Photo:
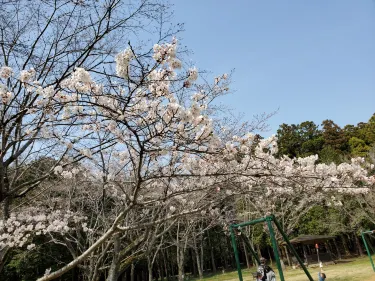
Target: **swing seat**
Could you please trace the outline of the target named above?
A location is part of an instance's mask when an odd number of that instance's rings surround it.
[[[253,279],[256,280],[257,280],[257,273],[259,272],[253,272],[252,275]]]

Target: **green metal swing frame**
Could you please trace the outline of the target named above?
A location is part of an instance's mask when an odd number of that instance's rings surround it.
[[[365,231],[361,232],[362,239],[364,243],[368,256],[374,272],[375,272],[375,268],[373,258],[372,260],[372,256],[369,250],[369,245],[372,248],[371,244],[368,244],[365,237],[366,234],[375,233],[375,230],[371,230],[373,231]],[[374,249],[372,249],[373,251],[374,253]]]
[[[293,246],[290,242],[287,236],[282,229],[281,225],[274,215],[270,215],[263,218],[261,218],[247,222],[236,224],[232,224],[229,228],[231,235],[231,239],[235,257],[237,268],[239,280],[243,281],[243,279],[239,256],[236,240],[235,232],[234,230],[242,227],[254,225],[260,223],[266,222],[269,230],[271,241],[276,262],[280,278],[280,281],[285,281],[285,280],[280,260],[277,243],[274,230],[272,223],[274,223],[282,236],[287,245],[289,249],[297,259],[300,265],[304,271],[309,280],[310,281],[314,281],[306,267]],[[256,261],[260,264],[260,261],[258,256],[247,240],[246,244]]]

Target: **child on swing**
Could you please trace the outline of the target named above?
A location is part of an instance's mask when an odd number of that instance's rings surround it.
[[[276,277],[274,272],[272,268],[267,265],[266,264],[266,259],[262,257],[260,259],[260,264],[258,268],[257,277],[257,281],[276,281]]]

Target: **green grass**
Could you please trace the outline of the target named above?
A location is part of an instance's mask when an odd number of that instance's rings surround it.
[[[329,265],[324,267],[324,271],[327,275],[327,281],[375,281],[375,272],[373,272],[369,259],[366,257],[352,260],[345,260],[335,265]],[[286,281],[301,281],[308,280],[302,269],[296,269],[294,270],[289,268],[285,270],[284,275]],[[204,278],[203,280],[208,281],[238,281],[237,270],[232,272],[225,273],[223,274],[221,273],[214,276]],[[254,280],[252,277],[252,273],[256,271],[256,268],[242,270],[244,281],[249,281]],[[309,271],[314,280],[317,280],[318,268],[308,268]],[[280,279],[277,271],[277,280],[281,280]],[[271,267],[276,268],[275,264]]]

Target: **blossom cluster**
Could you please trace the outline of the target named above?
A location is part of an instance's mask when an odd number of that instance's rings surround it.
[[[20,81],[24,83],[31,82],[32,82],[34,78],[35,79],[36,72],[34,68],[30,68],[29,70],[22,70],[20,74]]]
[[[157,62],[162,63],[168,63],[172,69],[176,69],[181,68],[181,63],[176,57],[177,44],[177,40],[175,37],[171,43],[159,44],[155,44],[153,48],[154,52],[153,57]]]
[[[0,68],[0,78],[6,79],[10,78],[13,74],[13,70],[12,68],[7,66],[4,66]]]
[[[130,48],[128,48],[123,51],[116,56],[116,72],[118,76],[123,78],[127,78],[129,74],[129,66],[131,59],[135,56]]]
[[[92,92],[96,94],[101,94],[102,90],[101,85],[96,84],[92,79],[90,73],[83,68],[77,67],[72,73],[69,78],[62,81],[61,85],[62,87],[73,91],[77,91],[79,93],[90,93]],[[74,94],[70,97],[65,94],[60,93],[60,100],[69,99],[65,101],[79,101],[80,95]]]
[[[88,228],[84,222],[87,218],[78,215],[70,211],[66,211],[64,212],[59,210],[42,212],[41,210],[31,209],[18,214],[11,214],[7,220],[0,220],[0,247],[8,246],[11,247],[22,247],[26,245],[29,250],[35,246],[32,242],[31,244],[33,236],[57,233],[55,234],[63,235],[74,229],[79,225],[83,225],[82,228],[87,230]]]
[[[75,167],[71,169],[66,169],[64,170],[63,166],[59,165],[54,168],[54,172],[56,175],[60,175],[64,178],[66,179],[70,179],[72,178],[80,172],[80,169],[79,169]]]
[[[3,104],[8,104],[12,98],[12,92],[8,91],[8,90],[4,85],[0,84],[0,97]]]

